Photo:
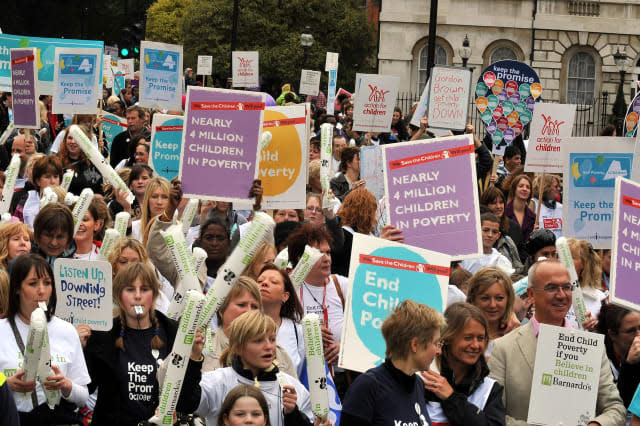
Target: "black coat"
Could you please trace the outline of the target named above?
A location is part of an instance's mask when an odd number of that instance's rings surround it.
[[[118,350],[115,346],[115,342],[119,336],[121,329],[121,322],[119,316],[113,320],[113,328],[109,331],[93,331],[84,351],[87,367],[92,381],[89,385],[89,392],[93,393],[98,387],[98,397],[92,419],[92,425],[96,426],[105,425],[137,425],[138,421],[133,419],[126,413],[122,411],[121,400],[119,393],[121,388],[116,371],[118,367]],[[166,344],[170,351],[173,345],[177,331],[177,323],[169,319],[157,310],[155,313],[161,329],[165,331],[168,340]],[[157,405],[159,395],[155,394],[153,402]]]

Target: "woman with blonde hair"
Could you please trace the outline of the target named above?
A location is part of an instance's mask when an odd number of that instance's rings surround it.
[[[115,277],[113,284],[113,294],[120,313],[114,320],[111,331],[92,331],[84,352],[91,380],[89,387],[90,393],[99,388],[92,420],[92,425],[130,425],[145,421],[153,416],[158,403],[159,393],[159,386],[156,374],[160,362],[169,356],[177,331],[177,323],[167,318],[160,312],[154,309],[156,299],[159,295],[159,283],[155,273],[147,263],[133,262],[122,267]],[[200,369],[201,358],[202,335],[198,335],[194,340],[192,352],[189,360],[188,369]],[[191,388],[191,383],[185,382],[186,387]]]
[[[584,240],[573,238],[568,238],[567,241],[569,245],[582,291],[587,311],[591,313],[591,319],[597,319],[602,305],[605,301],[607,296],[602,290],[602,273],[600,257],[589,242]],[[567,319],[571,322],[574,327],[577,327],[576,317],[572,307],[567,314]],[[596,328],[596,322],[591,320],[589,330]]]
[[[169,206],[171,190],[171,185],[168,180],[162,177],[153,177],[147,184],[143,201],[141,219],[132,221],[132,229],[131,236],[141,242],[146,243],[144,237],[147,231],[147,227],[150,223],[151,219],[164,213]]]
[[[513,289],[512,281],[506,273],[499,268],[495,267],[486,267],[477,272],[469,281],[467,296],[467,302],[477,307],[486,314],[488,321],[488,330],[489,341],[484,355],[489,356],[493,345],[493,340],[504,335],[517,325],[513,320],[513,308],[515,296]]]
[[[489,370],[484,354],[489,338],[487,317],[479,308],[467,303],[455,303],[447,308],[444,315],[447,325],[441,337],[442,351],[435,359],[440,373],[429,371],[422,373],[426,384],[429,417],[434,424],[448,424],[452,426],[505,425],[505,409],[502,401],[503,387],[496,381],[489,377]]]
[[[212,352],[208,353],[205,357],[202,369],[203,372],[215,370],[226,366],[222,355],[229,346],[229,341],[231,330],[231,326],[234,320],[246,312],[263,310],[262,300],[260,290],[254,280],[246,276],[241,276],[232,288],[216,314],[216,321],[218,328],[211,331],[212,345]],[[293,377],[297,377],[296,369],[290,357],[283,348],[278,345],[276,347],[275,359],[280,369]]]
[[[10,290],[9,292],[10,283],[8,274],[4,270],[0,269],[0,318],[3,318],[5,314],[8,310],[9,300]]]
[[[444,323],[442,315],[434,309],[410,300],[403,300],[383,322],[381,329],[386,345],[386,358],[383,364],[360,375],[350,387],[343,402],[341,424],[354,425],[390,425],[394,424],[421,425],[432,424],[429,418],[425,396],[425,385],[415,373],[429,369],[434,358],[440,351],[440,330]]]
[[[282,372],[274,362],[276,358],[276,324],[270,317],[259,311],[246,312],[234,320],[229,327],[229,345],[221,357],[223,368],[201,374],[199,370],[187,370],[186,379],[190,382],[199,381],[198,385],[181,394],[178,407],[187,412],[192,412],[206,418],[206,423],[212,425],[217,423],[224,396],[239,384],[254,385],[264,394],[269,406],[269,417],[273,426],[291,425],[295,424],[308,425],[313,417],[310,407],[309,392],[296,378]]]
[[[29,253],[31,249],[31,241],[33,237],[33,233],[29,227],[29,226],[21,222],[13,222],[0,226],[0,267],[6,269],[10,261],[11,261],[21,254]]]
[[[264,241],[257,249],[254,255],[246,267],[244,274],[256,281],[262,270],[265,266],[273,263],[277,254],[275,246],[268,241]]]

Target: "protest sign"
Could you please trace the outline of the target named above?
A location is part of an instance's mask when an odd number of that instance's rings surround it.
[[[345,95],[350,99],[352,98],[352,94],[346,90],[341,87],[339,87],[335,95],[334,106],[334,107],[336,111],[340,111],[341,103],[337,98],[341,95]]]
[[[333,115],[335,111],[336,92],[337,82],[337,69],[330,69],[329,72],[328,82],[327,101],[327,115]]]
[[[112,58],[113,58],[117,59],[118,57],[119,50],[117,46],[114,46],[104,45],[104,53]]]
[[[379,364],[384,361],[386,346],[380,328],[384,320],[402,301],[409,299],[422,303],[442,312],[446,306],[449,270],[451,258],[446,255],[382,239],[354,233],[349,274],[349,287],[345,309],[344,326],[341,341],[339,363],[340,367],[362,372]]]
[[[128,80],[134,79],[134,59],[120,59],[118,60],[117,61],[117,66],[125,75],[125,79],[130,79]]]
[[[57,301],[56,316],[75,325],[82,324],[89,325],[94,331],[109,331],[112,327],[113,309],[112,286],[112,271],[111,264],[105,261],[92,260],[90,261],[58,258],[54,264],[54,275]]]
[[[113,139],[119,134],[126,130],[128,126],[126,119],[111,113],[103,113],[102,125],[103,133],[107,142],[108,147],[110,152]]]
[[[151,132],[151,140],[149,162],[151,166],[159,176],[163,177],[170,181],[178,175],[179,170],[184,118],[180,116],[156,113],[153,117]]]
[[[140,96],[139,103],[142,107],[178,110],[182,110],[182,85],[183,49],[182,45],[176,45],[146,41],[141,41],[140,56],[140,87],[139,92]]]
[[[115,96],[119,96],[121,92],[125,87],[125,77],[124,73],[120,70],[116,68],[114,73],[113,76],[113,92]]]
[[[39,100],[37,75],[36,48],[29,48],[19,49],[11,49],[10,55],[11,61],[11,85],[13,113],[13,121],[15,126],[19,128],[38,129],[40,128]]]
[[[610,289],[609,298],[611,302],[633,310],[640,311],[640,289],[637,284],[638,271],[640,271],[640,185],[624,178],[617,178],[615,186],[613,232],[610,279]]]
[[[321,76],[321,71],[306,70],[302,69],[301,73],[299,93],[307,95],[316,96],[318,95]]]
[[[427,114],[430,127],[454,130],[464,130],[467,124],[469,112],[469,103],[471,92],[471,82],[472,74],[471,70],[465,68],[442,66],[437,66],[432,68],[429,87],[429,100]]]
[[[100,59],[98,63],[102,63],[102,50],[104,45],[103,41],[63,39],[30,37],[6,34],[0,34],[0,91],[11,91],[10,56],[10,49],[15,48],[23,48],[34,47],[37,49],[36,56],[38,75],[38,83],[39,95],[55,95],[54,87],[55,47],[78,48],[95,48],[100,50]]]
[[[259,87],[259,52],[255,51],[234,51],[232,54],[232,87]]]
[[[505,149],[522,131],[524,126],[530,123],[535,103],[541,99],[542,87],[537,73],[525,63],[510,60],[496,62],[488,66],[482,73],[475,86],[475,92],[476,106],[487,131],[491,135],[493,144],[493,152],[502,155]]]
[[[111,55],[103,55],[103,66],[102,73],[103,77],[102,78],[103,86],[109,89],[113,87],[113,72],[111,66]]]
[[[401,230],[405,243],[419,247],[447,254],[458,259],[478,257],[483,254],[481,237],[473,136],[470,133],[456,136],[385,145],[383,149],[385,189],[385,194],[389,204],[387,211],[387,223]]]
[[[360,152],[360,165],[361,169],[360,178],[365,181],[366,188],[373,193],[377,200],[380,200],[384,195],[384,163],[383,161],[382,146],[362,146]]]
[[[630,104],[627,111],[625,118],[623,131],[625,137],[635,137],[637,133],[637,129],[638,121],[640,117],[640,91],[638,93]]]
[[[331,70],[337,70],[338,68],[339,53],[331,52],[327,52],[326,55],[325,67],[325,71],[328,72]]]
[[[183,133],[180,161],[180,177],[183,186],[184,196],[189,198],[214,199],[222,201],[246,201],[253,180],[257,175],[258,152],[257,147],[261,135],[265,97],[265,93],[208,88],[189,86],[186,103],[185,127]]]
[[[196,74],[199,75],[212,75],[212,56],[207,56],[199,55],[198,57],[197,66],[197,70]]]
[[[539,103],[535,104],[530,130],[529,143],[526,159],[525,172],[562,173],[563,166],[562,159],[562,139],[571,136],[575,117],[576,105],[570,105],[547,103]]]
[[[101,82],[102,58],[101,50],[97,49],[65,48],[55,48],[55,67],[54,78],[55,92],[52,102],[52,112],[56,114],[94,114],[98,112],[97,100],[102,98]]]
[[[424,88],[420,99],[413,114],[411,119],[410,124],[417,127],[420,127],[420,120],[424,117],[428,107],[429,101],[429,94],[430,80],[428,80]]]
[[[545,425],[585,425],[596,417],[596,403],[599,387],[601,366],[604,347],[604,335],[544,324],[540,324],[531,389],[527,423]]]
[[[308,152],[306,130],[306,107],[302,104],[297,106],[269,107],[264,112],[263,132],[269,131],[272,136],[271,142],[260,152],[259,172],[258,177],[262,181],[264,209],[304,209],[306,205],[306,189]]]
[[[356,74],[354,111],[353,116],[353,130],[358,131],[386,132],[390,131],[391,122],[398,92],[399,78],[394,76],[386,76],[375,74],[361,74]]]
[[[572,137],[563,139],[563,160],[564,164],[563,177],[564,181],[563,202],[563,236],[587,240],[597,249],[611,249],[613,217],[615,177],[630,178],[633,164],[633,139],[628,138],[600,137],[578,138]]]

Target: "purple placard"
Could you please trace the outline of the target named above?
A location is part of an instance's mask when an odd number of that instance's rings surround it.
[[[185,196],[224,201],[235,201],[246,200],[256,174],[258,140],[261,134],[265,99],[265,94],[242,91],[189,86],[186,101],[186,109],[179,175],[181,180]]]
[[[640,287],[637,283],[640,270],[640,185],[626,179],[619,178],[616,184],[615,213],[614,224],[611,277],[611,301],[631,309],[640,310]]]
[[[36,52],[36,48],[17,48],[10,49],[11,71],[11,76],[13,111],[13,117],[14,125],[19,128],[39,129],[40,125],[39,113],[38,92],[37,87]]]
[[[457,259],[482,256],[482,249],[475,165],[474,144],[470,134],[434,139],[426,141],[415,141],[384,146],[385,189],[389,207],[387,211],[387,222],[401,230],[406,244],[447,254]]]

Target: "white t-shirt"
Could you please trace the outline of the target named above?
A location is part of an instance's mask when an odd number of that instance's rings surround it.
[[[466,297],[465,293],[460,290],[457,286],[449,284],[448,286],[447,301],[447,308],[454,303],[461,302],[466,302]]]
[[[563,211],[562,204],[556,201],[556,208],[554,209],[549,208],[543,203],[540,209],[539,228],[544,229],[548,229],[552,231],[557,239],[563,235],[562,228],[562,213]],[[537,207],[537,199],[532,199],[535,207],[534,212]]]
[[[288,318],[282,318],[282,322],[277,332],[276,342],[285,349],[293,362],[299,378],[301,376],[303,364],[306,355],[305,352],[304,338],[302,332],[302,327]]]
[[[499,266],[497,265],[507,266],[512,269],[512,264],[505,256],[500,253],[494,248],[492,248],[492,252],[489,254],[484,254],[482,257],[470,259],[466,259],[461,262],[460,266],[464,269],[474,274],[484,267],[491,266]]]
[[[324,295],[324,287],[318,287],[310,285],[305,280],[299,291],[302,295],[300,299],[303,306],[303,311],[305,315],[309,313],[317,313],[322,322],[324,317],[322,304],[324,298],[324,304],[327,308],[329,322],[328,327],[337,343],[341,340],[341,336],[344,313],[342,304],[333,281],[333,275],[330,275],[330,281],[326,286],[326,298]],[[340,275],[335,275],[342,291],[345,303],[347,302],[348,279]]]
[[[91,381],[86,365],[79,337],[74,327],[70,324],[54,316],[48,324],[48,332],[51,351],[51,363],[59,368],[62,374],[71,380],[74,386],[81,386],[86,387]],[[22,368],[23,356],[17,344],[8,319],[0,319],[0,337],[3,341],[0,345],[0,369],[8,378]],[[23,393],[14,393],[14,398],[18,411],[29,412],[34,408],[32,403],[31,396]],[[26,345],[29,327],[16,314],[15,323],[22,340]],[[36,379],[36,388],[39,405],[45,403],[46,399],[41,383]],[[75,393],[72,389],[71,396]]]
[[[84,260],[97,260],[99,251],[98,247],[94,244],[92,244],[92,248],[91,249],[88,253],[82,254],[74,253],[73,258],[73,259]]]

